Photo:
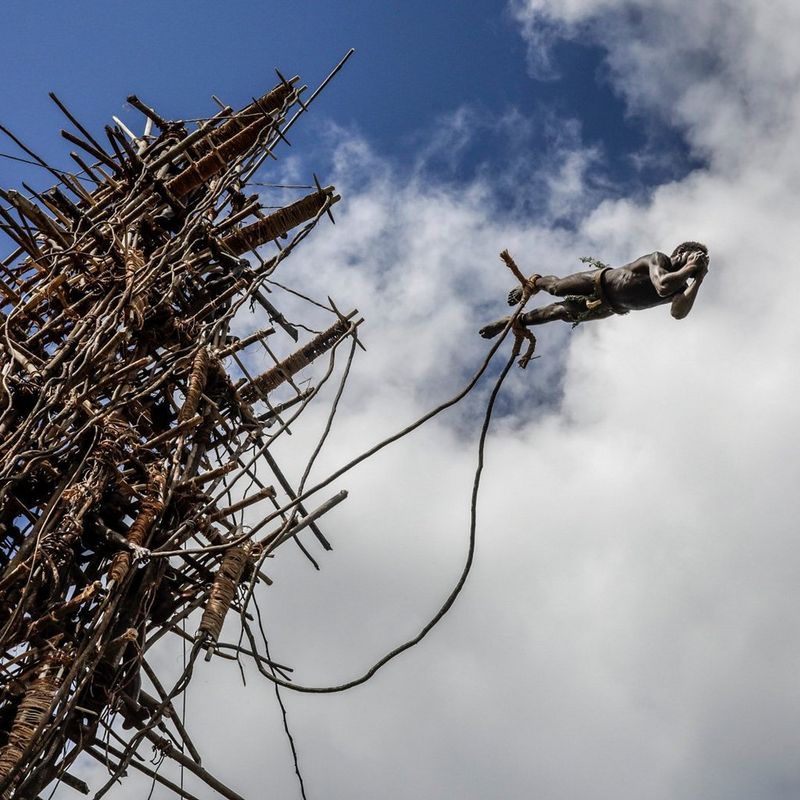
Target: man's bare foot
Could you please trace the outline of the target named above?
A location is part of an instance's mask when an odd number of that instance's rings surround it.
[[[517,285],[508,293],[507,300],[509,306],[515,306],[521,301],[522,297],[522,285]]]
[[[505,317],[488,324],[480,329],[479,333],[483,338],[488,339],[493,338],[503,331],[503,330],[507,325],[509,321],[510,317]]]
[[[524,287],[521,285],[516,286],[508,293],[507,300],[509,306],[514,306],[521,302],[524,290],[528,290],[529,296],[535,294],[538,290],[537,281],[542,277],[538,274],[535,274],[528,278]]]

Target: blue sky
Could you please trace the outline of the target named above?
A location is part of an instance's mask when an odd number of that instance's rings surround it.
[[[474,570],[449,616],[426,640],[351,694],[286,698],[309,797],[463,798],[775,800],[800,796],[797,609],[800,605],[797,489],[800,436],[796,267],[800,205],[800,62],[796,42],[800,11],[796,0],[531,0],[401,3],[99,3],[8,4],[4,7],[0,120],[59,166],[67,162],[56,132],[64,123],[46,95],[54,89],[95,132],[117,112],[133,92],[170,117],[212,113],[211,92],[237,107],[272,84],[273,66],[315,85],[351,46],[358,53],[295,132],[269,176],[307,178],[312,169],[342,192],[336,226],[322,225],[287,262],[279,278],[313,295],[362,311],[367,352],[358,354],[330,442],[315,468],[321,476],[451,395],[486,355],[476,329],[502,312],[510,281],[496,254],[507,246],[524,269],[567,274],[584,254],[616,263],[693,238],[709,244],[712,268],[690,317],[677,323],[662,308],[587,325],[541,329],[538,361],[510,375],[488,445]],[[445,415],[344,477],[350,498],[324,519],[335,548],[317,573],[290,550],[268,565],[275,582],[263,596],[273,654],[307,684],[343,683],[420,629],[446,596],[463,563],[476,430],[469,414],[456,425]],[[198,673],[189,697],[189,721],[209,767],[248,797],[298,795],[272,689],[213,662]],[[329,410],[323,397],[276,455],[289,475],[300,476]],[[0,184],[13,187],[34,173],[0,159]],[[548,51],[555,74],[534,79],[528,62]],[[306,312],[275,290],[287,316]],[[118,798],[147,796],[132,779]],[[265,320],[241,318],[243,330]]]
[[[351,46],[358,51],[342,75],[317,102],[313,115],[292,135],[298,152],[319,136],[325,119],[360,131],[378,152],[402,165],[433,135],[442,117],[462,107],[472,108],[480,120],[492,120],[513,108],[534,121],[548,114],[581,120],[583,143],[603,147],[605,173],[620,190],[684,173],[688,162],[677,137],[661,130],[660,141],[672,151],[669,165],[635,170],[630,158],[652,133],[641,118],[627,115],[602,66],[602,49],[588,43],[560,42],[553,57],[558,76],[545,80],[532,79],[527,66],[527,45],[504,1],[488,0],[466,3],[441,2],[368,3],[351,1],[338,3],[158,3],[53,3],[45,15],[39,6],[12,2],[4,11],[3,81],[0,85],[0,120],[38,152],[64,167],[68,150],[57,134],[64,120],[46,95],[53,89],[92,131],[99,132],[113,113],[138,122],[138,114],[125,106],[125,96],[135,93],[171,118],[213,113],[212,92],[236,108],[272,84],[276,67],[287,75],[298,73],[312,89]],[[504,144],[490,131],[483,131],[447,174],[456,181],[472,177],[476,163],[492,165],[502,161]],[[537,127],[527,143],[531,162],[547,155],[547,145]],[[12,186],[25,171],[8,161],[0,161],[0,182]],[[320,153],[318,169],[326,168],[325,155]],[[1,150],[16,153],[10,142]]]

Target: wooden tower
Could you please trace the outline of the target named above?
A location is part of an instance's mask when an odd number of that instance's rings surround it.
[[[351,359],[360,320],[355,311],[342,315],[331,302],[321,312],[328,322],[314,330],[284,316],[267,294],[273,275],[339,199],[333,187],[311,183],[284,206],[269,209],[250,186],[298,118],[345,60],[307,100],[298,78],[284,79],[238,112],[222,104],[216,115],[192,124],[167,120],[134,96],[127,101],[144,116],[144,134],[136,135],[118,119],[99,136],[91,134],[54,95],[72,128],[61,133],[75,146],[73,173],[52,168],[15,139],[28,157],[52,174],[55,185],[47,191],[0,191],[0,224],[13,249],[0,264],[0,543],[0,797],[33,798],[56,780],[87,794],[75,760],[81,755],[99,759],[111,773],[99,796],[130,769],[156,774],[136,753],[153,745],[223,797],[240,797],[206,770],[174,703],[205,658],[250,657],[265,675],[287,677],[259,644],[247,613],[256,583],[270,583],[262,564],[277,548],[300,535],[316,537],[313,547],[331,548],[315,520],[345,497],[342,491],[309,509],[269,450],[316,396],[317,384],[300,387],[297,372],[344,343]],[[186,667],[176,684],[164,685],[148,655],[165,636],[189,642]],[[271,324],[249,333],[231,335],[236,313],[248,305],[264,310]],[[245,644],[228,643],[221,637],[226,616],[238,615]],[[154,779],[187,799],[193,796],[157,774]]]

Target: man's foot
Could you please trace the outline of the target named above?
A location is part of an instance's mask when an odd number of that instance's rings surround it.
[[[503,331],[509,321],[509,317],[505,317],[490,323],[479,330],[479,335],[486,339],[490,339],[493,338]]]
[[[521,302],[523,294],[523,285],[517,285],[508,293],[507,300],[509,306],[514,306]],[[542,277],[536,273],[527,279],[525,288],[528,289],[530,296],[538,291],[537,284],[537,280]]]

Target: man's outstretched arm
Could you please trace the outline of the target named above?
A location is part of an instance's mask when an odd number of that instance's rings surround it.
[[[707,272],[707,268],[696,273],[692,282],[684,291],[673,298],[671,305],[671,315],[676,319],[683,319],[690,313],[702,282]]]

